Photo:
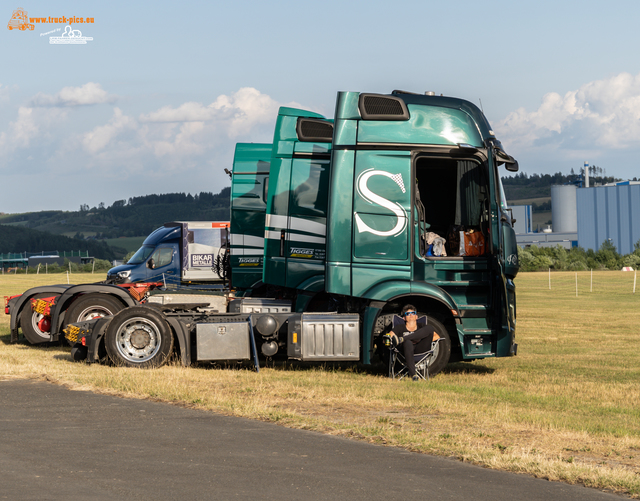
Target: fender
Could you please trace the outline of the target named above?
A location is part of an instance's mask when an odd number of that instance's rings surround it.
[[[35,295],[41,293],[61,294],[75,285],[61,284],[56,285],[41,286],[29,289],[23,293],[20,297],[16,298],[10,309],[10,322],[11,342],[17,342],[18,338],[18,318],[26,303]]]
[[[189,328],[181,321],[175,317],[169,317],[165,315],[165,319],[169,324],[173,331],[175,336],[178,340],[182,364],[185,368],[191,365],[191,347],[189,333]]]
[[[55,341],[59,338],[59,334],[62,323],[62,312],[67,310],[67,305],[74,296],[83,293],[102,293],[115,296],[127,306],[133,306],[139,304],[126,290],[116,285],[100,284],[84,284],[68,287],[60,297],[57,302],[53,312],[51,322],[52,328],[51,341]]]
[[[100,343],[113,317],[109,316],[110,317],[104,317],[98,318],[93,326],[89,337],[87,357],[87,363],[98,362],[100,358],[99,355],[99,351]]]
[[[375,301],[379,301],[388,302],[403,296],[415,295],[427,297],[438,301],[450,310],[454,309],[458,311],[458,307],[453,299],[446,291],[435,285],[424,282],[412,282],[400,280],[390,280],[378,284],[366,291],[362,296]]]

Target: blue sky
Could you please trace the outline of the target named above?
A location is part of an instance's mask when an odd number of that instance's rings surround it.
[[[640,175],[636,160],[640,149],[640,31],[636,26],[640,12],[640,2],[488,1],[429,2],[424,1],[222,2],[86,2],[29,1],[3,5],[0,17],[8,23],[15,8],[23,7],[30,17],[94,17],[94,23],[71,25],[91,40],[84,44],[51,44],[48,37],[61,35],[66,23],[36,23],[33,31],[10,30],[0,24],[0,212],[9,213],[55,209],[70,210],[152,193],[218,191],[229,183],[222,169],[230,167],[235,142],[270,142],[277,108],[281,105],[299,106],[332,116],[337,91],[348,90],[386,93],[398,89],[420,92],[430,90],[480,103],[507,151],[518,159],[522,171],[532,174],[577,171],[585,160],[606,169],[607,174],[626,179]]]

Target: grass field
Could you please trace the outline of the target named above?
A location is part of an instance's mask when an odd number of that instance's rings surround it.
[[[518,357],[453,364],[429,382],[391,381],[385,377],[383,368],[312,366],[289,364],[263,368],[259,373],[244,368],[182,367],[176,364],[149,371],[72,363],[68,348],[9,344],[9,317],[0,314],[0,378],[33,378],[46,380],[75,389],[85,389],[133,398],[148,398],[240,416],[382,444],[403,447],[414,451],[454,457],[489,467],[590,486],[640,497],[640,351],[640,291],[632,294],[634,273],[604,272],[590,273],[578,273],[578,297],[575,272],[551,273],[551,290],[547,273],[522,273],[516,280],[518,295]],[[0,276],[0,295],[17,294],[36,284],[66,282],[65,275],[13,276]],[[96,275],[72,275],[72,282],[97,281]]]

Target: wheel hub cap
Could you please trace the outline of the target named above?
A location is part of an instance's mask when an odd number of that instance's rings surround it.
[[[146,346],[148,346],[151,341],[151,337],[149,333],[143,329],[136,329],[131,335],[130,341],[132,346],[137,349],[142,349]]]

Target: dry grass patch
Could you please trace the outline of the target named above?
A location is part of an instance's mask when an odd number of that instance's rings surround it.
[[[8,318],[0,315],[0,378],[26,377],[46,379],[69,387],[137,398],[150,398],[184,406],[275,422],[288,426],[403,447],[418,452],[451,456],[486,466],[640,496],[640,355],[635,348],[640,320],[640,295],[631,294],[633,274],[613,272],[594,273],[594,292],[589,292],[590,273],[579,274],[579,296],[575,298],[575,274],[565,273],[552,274],[552,289],[548,290],[548,273],[523,273],[516,281],[518,288],[518,333],[519,353],[518,357],[453,364],[429,383],[395,382],[383,376],[384,368],[340,367],[293,364],[264,368],[258,374],[249,369],[212,367],[184,368],[176,364],[150,371],[71,363],[68,347],[36,347],[8,344]],[[0,293],[18,286],[1,278]]]

